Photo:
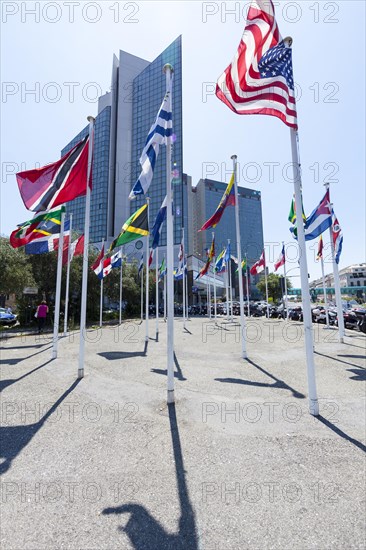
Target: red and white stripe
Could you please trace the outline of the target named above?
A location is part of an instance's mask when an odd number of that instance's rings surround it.
[[[282,39],[275,18],[274,7],[271,0],[253,0],[248,12],[247,23],[240,44],[232,62],[218,79],[216,87],[216,96],[237,114],[261,114],[275,116],[281,119],[288,126],[297,129],[297,121],[296,104],[294,91],[289,88],[285,78],[281,76],[262,79],[258,69],[258,64],[265,53],[271,48],[277,45]]]
[[[260,273],[265,270],[266,265],[265,260],[265,252],[264,249],[259,260],[251,267],[250,272],[252,275],[256,275]]]

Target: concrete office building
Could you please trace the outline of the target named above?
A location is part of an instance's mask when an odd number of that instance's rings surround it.
[[[95,139],[93,173],[93,191],[91,197],[91,209],[90,242],[100,243],[104,237],[109,243],[120,231],[122,225],[137,208],[146,201],[144,196],[131,201],[127,198],[141,171],[139,160],[149,130],[155,119],[166,91],[166,82],[163,68],[166,63],[170,63],[174,69],[172,97],[173,101],[173,121],[174,143],[172,148],[174,207],[174,242],[177,246],[181,239],[181,230],[184,214],[183,197],[182,110],[182,70],[181,37],[179,37],[152,62],[142,59],[123,51],[119,51],[119,57],[113,56],[111,90],[99,98],[95,127]],[[151,225],[166,194],[166,146],[161,146],[154,172],[154,178],[149,190],[150,202],[149,220]],[[85,212],[85,197],[79,197],[67,205],[67,211],[73,214],[73,227],[83,232]],[[62,151],[63,155],[88,133],[87,125]],[[164,226],[160,243],[164,247],[166,243],[166,229]]]

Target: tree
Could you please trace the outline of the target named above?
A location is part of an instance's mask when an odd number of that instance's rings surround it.
[[[29,263],[28,258],[25,254],[23,248],[14,249],[10,244],[8,238],[0,237],[0,261],[1,269],[0,292],[1,295],[5,295],[14,294],[18,297],[22,296],[24,287],[29,286],[36,286],[35,280],[33,276],[32,269]]]
[[[282,298],[284,291],[281,285],[281,280],[283,277],[274,273],[270,273],[267,277],[268,291],[268,296],[275,302]],[[263,296],[266,296],[265,279],[264,274],[256,286]],[[293,288],[291,282],[287,277],[287,289]]]

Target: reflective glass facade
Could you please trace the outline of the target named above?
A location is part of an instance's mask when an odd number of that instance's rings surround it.
[[[96,118],[95,123],[94,146],[94,153],[92,183],[93,187],[91,195],[90,226],[90,242],[99,242],[106,237],[108,198],[109,153],[110,135],[111,107],[105,107]],[[76,199],[66,204],[66,211],[73,214],[72,226],[74,230],[84,232],[85,206],[85,196]],[[89,126],[87,126],[62,150],[61,155],[66,154],[71,148],[88,134]]]
[[[172,97],[173,101],[173,123],[174,143],[172,149],[172,166],[175,176],[173,181],[174,219],[174,243],[178,244],[181,240],[184,210],[182,177],[183,173],[182,120],[182,70],[181,37],[179,37],[160,55],[139,74],[133,81],[133,103],[132,153],[131,188],[140,175],[141,169],[139,161],[149,130],[155,119],[164,97],[166,90],[166,77],[163,71],[164,64],[170,63],[173,67],[174,71]],[[166,194],[166,146],[160,146],[159,155],[155,166],[153,180],[148,193],[150,197],[150,207],[149,218],[151,226]],[[140,197],[131,202],[131,214],[141,205],[145,202],[145,197]],[[166,224],[164,224],[159,245],[166,246]]]

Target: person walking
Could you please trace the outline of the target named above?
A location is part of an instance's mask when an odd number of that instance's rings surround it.
[[[44,331],[43,330],[49,309],[47,305],[46,301],[43,300],[38,306],[37,309],[35,316],[36,316],[38,323],[38,334],[39,334]]]

